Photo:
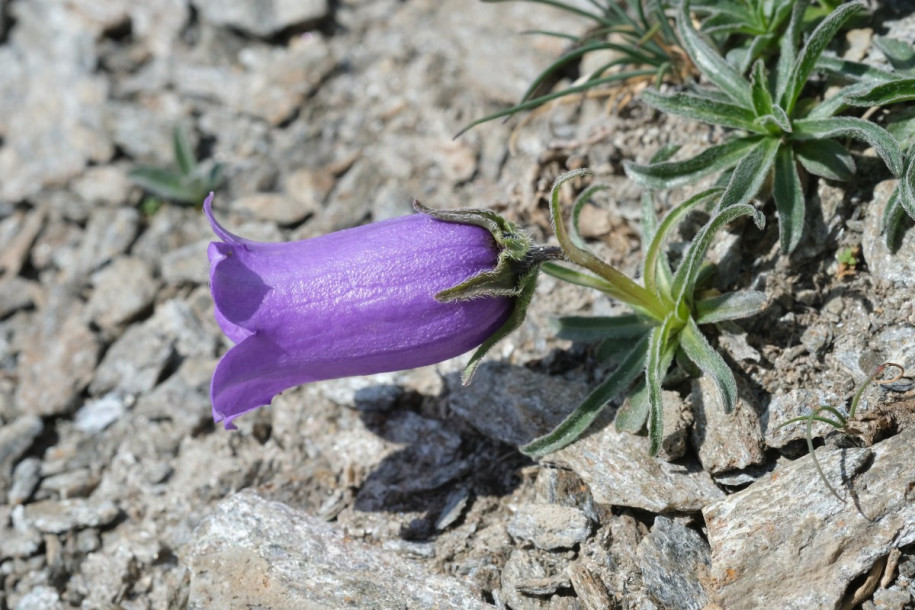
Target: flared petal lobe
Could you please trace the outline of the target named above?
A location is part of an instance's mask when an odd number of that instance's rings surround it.
[[[252,409],[268,404],[278,392],[307,382],[406,369],[444,361],[476,347],[502,325],[514,307],[511,297],[490,297],[445,303],[436,301],[434,295],[496,265],[499,252],[491,233],[477,226],[445,222],[420,214],[373,223],[307,240],[285,243],[257,243],[232,235],[214,220],[209,197],[204,209],[220,241],[209,244],[210,280],[217,322],[235,344],[219,362],[210,385],[214,419],[231,427],[231,420]]]

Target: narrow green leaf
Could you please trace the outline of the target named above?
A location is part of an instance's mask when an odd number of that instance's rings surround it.
[[[696,323],[700,325],[716,323],[750,317],[764,310],[769,303],[765,292],[750,290],[743,290],[724,294],[699,300],[694,304],[694,314]]]
[[[551,432],[534,440],[521,448],[522,453],[532,457],[539,457],[556,451],[572,443],[584,433],[610,401],[626,390],[632,382],[645,367],[649,338],[645,336],[635,344],[632,350],[616,370],[615,370],[589,394],[577,409],[568,416]]]
[[[883,213],[882,224],[887,248],[893,253],[897,252],[901,244],[906,230],[912,226],[912,218],[910,218],[900,202],[900,193],[901,187],[898,185],[891,194]]]
[[[148,167],[138,167],[129,172],[129,179],[142,188],[160,197],[183,203],[196,202],[196,193],[189,189],[182,175],[175,171]]]
[[[801,119],[794,121],[794,131],[793,138],[798,141],[811,140],[821,140],[831,138],[849,137],[863,141],[874,147],[892,173],[896,176],[900,176],[902,172],[902,153],[896,140],[885,130],[872,122],[855,117],[833,117],[826,119]]]
[[[528,0],[526,1],[539,3],[557,8],[589,19],[603,25],[611,25],[614,23],[603,16],[599,14],[595,14],[568,3],[557,0]],[[511,1],[513,0],[481,0],[486,3],[497,3]]]
[[[899,205],[908,213],[911,218],[915,219],[915,158],[908,156],[905,174],[900,178],[898,187],[899,193]]]
[[[849,108],[845,97],[868,89],[870,85],[863,83],[856,83],[842,88],[830,97],[821,102],[808,112],[805,119],[819,119],[832,117]]]
[[[728,94],[733,101],[747,108],[752,107],[752,97],[749,84],[736,69],[721,56],[709,43],[705,41],[693,27],[690,15],[690,0],[681,0],[677,21],[678,31],[685,50],[702,74]]]
[[[681,331],[679,342],[680,346],[692,362],[711,378],[719,392],[726,413],[730,413],[735,408],[738,398],[738,388],[733,374],[725,361],[714,349],[705,338],[692,318],[688,318],[686,325]]]
[[[692,291],[704,257],[717,231],[736,218],[743,216],[751,216],[758,228],[763,229],[765,222],[765,216],[752,206],[745,204],[738,204],[730,207],[718,210],[713,216],[702,228],[690,244],[674,276],[673,293],[678,306],[692,298]]]
[[[899,79],[899,75],[870,65],[829,56],[821,56],[817,61],[816,70],[847,81],[851,80],[860,84],[869,84],[873,85],[895,81]]]
[[[628,162],[624,164],[624,169],[628,177],[645,186],[660,189],[672,188],[693,182],[711,173],[731,168],[752,149],[758,145],[761,139],[758,135],[735,139],[706,149],[693,158],[685,160],[645,165]]]
[[[805,200],[802,186],[798,174],[793,152],[789,146],[782,146],[776,158],[773,188],[773,194],[779,219],[779,233],[782,252],[789,253],[793,251],[799,243],[804,231],[805,209]]]
[[[776,99],[782,100],[789,82],[792,70],[797,58],[797,54],[802,30],[804,14],[809,4],[809,0],[797,0],[794,4],[788,26],[780,41],[780,50],[776,68]]]
[[[905,73],[910,73],[915,70],[915,48],[906,42],[888,37],[880,36],[876,36],[873,40],[874,44],[881,50],[896,70]]]
[[[635,386],[633,390],[628,394],[626,401],[617,411],[614,421],[614,426],[617,431],[622,432],[637,433],[642,430],[647,420],[650,408],[649,399],[645,378],[643,377]]]
[[[915,78],[897,80],[893,82],[878,84],[865,91],[845,96],[845,102],[852,106],[862,106],[866,107],[887,105],[915,100]]]
[[[663,439],[663,414],[662,383],[667,370],[670,366],[676,347],[676,341],[672,341],[673,329],[676,317],[672,313],[665,318],[663,324],[650,333],[646,365],[646,382],[648,393],[649,410],[648,427],[650,443],[649,454],[653,457],[657,455],[660,450]]]
[[[839,30],[851,17],[864,10],[864,6],[858,2],[850,2],[840,6],[818,25],[798,55],[792,67],[784,93],[780,99],[781,105],[789,115],[793,115],[794,108],[800,94],[823,51]]]
[[[684,219],[686,215],[699,205],[724,191],[720,188],[713,188],[701,192],[688,199],[675,207],[665,216],[646,251],[643,269],[643,282],[647,290],[655,293],[659,292],[657,279],[658,273],[662,271],[659,265],[665,241],[672,229]]]
[[[800,162],[809,173],[832,180],[843,181],[849,180],[855,173],[856,167],[853,157],[843,146],[833,139],[822,139],[797,143],[794,147],[795,154]]]
[[[764,64],[762,60],[757,60],[753,67],[753,73],[751,81],[751,89],[753,106],[757,116],[761,116],[772,113],[774,104],[773,99],[769,90]]]
[[[751,110],[734,104],[722,103],[687,93],[679,93],[664,95],[652,90],[645,90],[642,94],[642,99],[651,106],[666,113],[682,116],[712,124],[754,132],[763,133],[754,123],[755,115]]]
[[[570,283],[598,290],[605,293],[612,292],[612,286],[605,280],[595,275],[577,270],[552,262],[546,262],[541,265],[541,270],[547,274]]]
[[[609,189],[609,186],[605,184],[596,184],[588,187],[577,197],[572,206],[571,217],[569,225],[569,236],[572,242],[578,247],[583,250],[587,249],[586,243],[580,232],[579,223],[580,215],[584,205],[588,203],[595,193]]]
[[[173,149],[176,163],[182,174],[189,175],[194,171],[196,164],[195,156],[189,140],[185,131],[179,127],[173,128]]]
[[[593,341],[610,338],[622,339],[645,335],[652,325],[636,314],[625,314],[620,316],[605,317],[565,316],[551,319],[551,324],[557,337],[574,341]]]
[[[724,208],[748,202],[757,194],[765,182],[774,163],[776,153],[780,145],[780,139],[776,137],[767,137],[760,140],[756,147],[747,153],[736,165],[726,189],[722,196],[718,206]]]

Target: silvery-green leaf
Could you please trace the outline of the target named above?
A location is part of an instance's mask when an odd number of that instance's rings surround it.
[[[624,432],[637,433],[644,427],[648,417],[650,406],[646,382],[644,378],[636,384],[634,388],[629,394],[626,401],[618,410],[614,419],[614,426],[617,431]]]
[[[650,292],[658,292],[658,275],[661,270],[659,264],[662,260],[662,253],[665,241],[671,230],[681,222],[687,214],[698,206],[721,193],[724,189],[718,188],[713,188],[701,192],[688,199],[675,207],[664,218],[654,235],[651,242],[646,251],[643,269],[643,283]]]
[[[845,102],[852,106],[861,106],[865,107],[880,106],[915,100],[915,77],[906,79],[901,79],[891,82],[878,84],[865,91],[846,95]]]
[[[690,15],[690,0],[681,0],[677,21],[678,30],[682,42],[687,53],[702,74],[731,96],[733,101],[747,108],[752,107],[750,85],[733,66],[729,63],[707,42],[696,31],[693,26]]]
[[[732,140],[706,149],[693,158],[682,161],[670,161],[656,164],[644,165],[626,162],[624,168],[628,177],[645,186],[660,189],[672,188],[693,182],[711,173],[731,168],[762,140],[759,136],[751,136]]]
[[[751,81],[751,89],[753,106],[757,116],[763,116],[772,113],[774,101],[769,90],[764,64],[762,60],[757,60],[753,67],[753,73]]]
[[[567,446],[579,438],[589,427],[608,403],[627,389],[632,382],[645,367],[649,340],[647,336],[635,344],[629,354],[612,373],[587,396],[578,408],[561,422],[553,431],[534,440],[520,449],[524,454],[534,457],[546,455]]]
[[[182,174],[187,175],[191,174],[194,170],[196,163],[195,155],[185,131],[179,127],[175,127],[173,131],[173,150],[176,163]]]
[[[642,99],[651,106],[666,113],[683,116],[708,123],[754,132],[764,133],[754,122],[755,116],[751,110],[732,103],[723,103],[687,93],[677,93],[666,95],[650,90],[645,90],[642,95]]]
[[[782,252],[789,253],[795,249],[803,234],[805,214],[805,200],[802,186],[798,174],[793,151],[789,146],[782,146],[776,158],[773,185],[773,194],[779,218],[779,235]]]
[[[821,139],[797,143],[794,147],[795,154],[800,162],[809,173],[832,180],[843,181],[849,180],[855,173],[856,167],[853,157],[843,146],[833,139]]]
[[[899,205],[915,220],[915,158],[911,157],[907,158],[906,170],[904,174],[900,179],[898,188],[899,194]]]
[[[794,133],[793,138],[798,141],[811,140],[821,140],[830,138],[851,137],[865,142],[874,147],[892,173],[896,176],[900,176],[902,172],[902,154],[897,142],[887,131],[870,121],[854,117],[833,117],[825,119],[801,119],[794,121]]]
[[[828,118],[838,114],[848,108],[846,100],[846,96],[868,89],[870,85],[863,83],[856,83],[851,85],[844,87],[830,97],[816,105],[806,116],[807,119],[817,119]]]
[[[701,332],[693,319],[689,317],[685,327],[681,330],[679,342],[680,346],[692,362],[711,378],[719,392],[726,413],[730,413],[736,407],[738,396],[737,384],[732,372],[725,361],[711,346]]]
[[[675,317],[673,313],[664,320],[663,324],[652,331],[649,338],[645,377],[648,393],[649,411],[648,426],[650,442],[649,454],[653,457],[658,454],[663,440],[663,416],[662,383],[667,370],[670,366],[676,349],[676,341],[671,339],[674,332]]]
[[[602,278],[593,274],[584,272],[551,262],[541,263],[541,270],[547,274],[570,283],[596,289],[606,293],[610,288],[608,282]]]
[[[847,81],[851,80],[866,86],[895,81],[899,79],[900,75],[866,64],[845,60],[831,56],[821,56],[817,61],[816,70]]]
[[[752,206],[745,204],[738,204],[727,208],[719,209],[715,214],[702,228],[690,244],[685,253],[683,259],[674,276],[673,293],[678,305],[692,298],[692,290],[694,286],[705,255],[717,231],[730,222],[741,216],[751,216],[758,228],[762,229],[765,224],[765,216]]]
[[[723,208],[748,202],[757,194],[766,180],[773,165],[776,153],[780,145],[780,137],[767,137],[759,140],[757,146],[748,152],[735,166],[727,187],[721,198],[718,206]]]
[[[905,231],[912,225],[912,220],[907,214],[900,202],[900,186],[898,185],[891,194],[883,213],[882,224],[887,248],[894,253],[898,250],[902,243]]]
[[[694,305],[694,317],[698,325],[724,322],[723,321],[740,319],[752,316],[764,310],[769,302],[764,292],[749,290],[743,290],[724,294],[699,300]]]
[[[847,21],[856,14],[864,10],[864,6],[858,2],[850,2],[840,6],[818,25],[796,58],[780,101],[782,106],[788,114],[792,115],[796,103],[803,88],[823,51],[836,34]]]
[[[915,70],[915,49],[912,45],[900,40],[888,37],[880,36],[875,36],[873,42],[884,54],[896,70],[905,73],[909,73]]]
[[[643,319],[635,314],[625,314],[611,317],[564,316],[551,319],[550,322],[557,337],[574,341],[594,341],[607,338],[624,339],[645,335],[652,326]]]
[[[130,180],[142,188],[160,197],[184,203],[196,203],[198,199],[196,191],[188,186],[184,180],[184,176],[175,171],[148,167],[139,167],[130,171],[128,175]]]
[[[810,0],[797,0],[794,4],[788,25],[780,41],[780,50],[776,67],[776,99],[782,100],[790,79],[792,70],[797,58],[797,52],[803,26],[803,18]]]

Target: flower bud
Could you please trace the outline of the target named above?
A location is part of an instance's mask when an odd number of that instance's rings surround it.
[[[215,318],[226,335],[236,343],[220,360],[212,377],[211,392],[214,419],[231,430],[233,418],[268,403],[281,391],[308,382],[406,369],[436,363],[459,355],[489,340],[487,347],[520,323],[523,311],[533,287],[532,265],[507,265],[503,236],[466,221],[444,220],[422,213],[368,224],[307,240],[284,243],[259,243],[241,238],[225,230],[213,217],[211,193],[203,208],[219,241],[209,244],[210,286],[215,305]],[[484,288],[474,287],[475,278],[481,279]],[[499,288],[485,288],[494,282]]]

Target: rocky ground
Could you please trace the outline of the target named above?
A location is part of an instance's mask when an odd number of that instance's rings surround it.
[[[644,160],[668,141],[685,144],[684,155],[722,136],[718,130],[657,115],[636,102],[620,107],[605,98],[553,106],[523,122],[493,122],[451,139],[466,122],[514,101],[563,44],[518,33],[539,28],[577,30],[583,23],[546,6],[439,0],[302,0],[267,3],[201,0],[0,0],[0,575],[0,609],[109,608],[729,608],[915,608],[915,406],[909,380],[866,391],[862,427],[869,444],[850,445],[834,433],[816,455],[846,501],[831,496],[806,454],[803,426],[775,427],[819,404],[842,405],[876,364],[889,360],[915,371],[915,232],[893,256],[882,246],[878,219],[893,185],[862,149],[860,178],[853,186],[822,183],[812,188],[807,240],[790,260],[779,255],[774,218],[765,232],[737,224],[714,247],[722,286],[765,289],[772,303],[759,317],[717,330],[716,343],[739,372],[742,403],[731,417],[709,402],[706,381],[685,382],[666,393],[664,460],[647,457],[647,438],[615,432],[607,417],[577,444],[535,463],[515,448],[551,428],[603,374],[589,347],[553,339],[548,322],[554,313],[616,312],[618,305],[543,277],[528,322],[492,353],[469,388],[458,383],[461,360],[406,372],[312,384],[285,393],[270,406],[241,418],[234,433],[213,426],[207,389],[215,362],[229,346],[213,320],[205,251],[212,236],[199,208],[167,203],[155,210],[127,177],[136,165],[170,166],[173,127],[184,127],[202,158],[226,164],[226,180],[217,193],[216,214],[234,232],[260,240],[294,239],[407,213],[413,196],[434,207],[489,206],[519,222],[543,242],[551,237],[544,196],[558,173],[585,165],[612,188],[600,207],[586,208],[582,224],[595,249],[630,274],[639,267],[640,192],[621,172],[624,159]],[[881,27],[915,42],[915,18],[887,10]],[[861,263],[840,270],[835,253],[860,246]]]

